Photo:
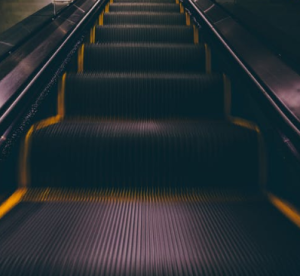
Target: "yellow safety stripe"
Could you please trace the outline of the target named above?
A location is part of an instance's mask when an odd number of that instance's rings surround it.
[[[103,10],[100,14],[99,19],[99,25],[102,26],[103,25],[104,17],[104,12]]]
[[[199,189],[155,189],[150,188],[140,189],[105,188],[89,189],[47,188],[35,188],[33,189],[29,189],[25,196],[23,197],[22,201],[27,202],[43,202],[90,201],[94,202],[107,201],[146,201],[169,202],[177,201],[200,202],[226,202],[257,201],[263,199],[258,196],[249,197],[245,197],[241,195],[223,192],[219,194],[212,191],[207,191]]]
[[[83,44],[79,47],[78,52],[78,73],[82,73],[84,68],[84,44]]]
[[[189,26],[191,25],[190,16],[187,12],[185,13],[186,17],[186,25]]]
[[[6,214],[21,201],[24,195],[26,194],[27,190],[26,188],[21,188],[17,190],[9,197],[9,198],[0,205],[0,219]]]
[[[193,26],[193,34],[194,44],[199,44],[199,32],[198,28],[194,25]]]
[[[235,117],[230,117],[229,120],[232,123],[251,130],[256,131],[258,139],[258,159],[259,183],[260,185],[262,190],[264,191],[267,180],[267,163],[265,147],[263,138],[261,132],[259,128],[255,123],[248,121],[247,120]]]
[[[64,118],[65,114],[65,88],[66,78],[66,74],[65,72],[59,82],[58,87],[58,95],[57,108],[58,116],[61,116],[59,117]]]
[[[180,13],[184,13],[184,8],[182,4],[183,3],[178,4],[180,5]]]
[[[279,198],[274,195],[270,193],[268,195],[269,201],[282,213],[288,218],[296,225],[300,228],[300,214],[295,208]]]

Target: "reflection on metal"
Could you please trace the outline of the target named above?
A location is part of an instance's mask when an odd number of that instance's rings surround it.
[[[210,47],[206,44],[205,45],[205,64],[206,72],[207,74],[211,74],[212,70],[211,57],[211,51]]]
[[[52,0],[53,5],[54,9],[54,15],[58,14],[57,13],[57,9],[56,6],[62,4],[68,5],[74,1],[72,0]]]

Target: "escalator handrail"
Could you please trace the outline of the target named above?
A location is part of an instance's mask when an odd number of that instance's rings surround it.
[[[49,65],[57,56],[63,48],[71,39],[74,35],[86,22],[91,15],[107,1],[104,0],[79,0],[63,12],[49,24],[7,58],[0,64],[0,131],[1,143],[7,138],[2,136],[7,130],[12,120],[11,115],[18,105],[19,107],[22,100],[28,93],[36,81],[46,69]],[[48,39],[42,40],[46,37]]]
[[[226,12],[210,0],[186,0],[192,9],[191,13],[195,17],[199,17],[221,43],[227,51],[239,65],[257,87],[272,106],[280,115],[286,124],[299,139],[300,145],[300,93],[297,91],[300,90],[300,76],[294,71],[286,65],[245,29],[239,24]],[[261,62],[255,65],[258,60],[250,60],[254,56],[267,62]],[[250,41],[254,46],[246,45]],[[262,64],[267,65],[267,68],[263,68]],[[297,99],[299,104],[295,106]]]

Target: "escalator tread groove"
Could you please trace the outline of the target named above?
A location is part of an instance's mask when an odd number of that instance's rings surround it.
[[[116,276],[217,275],[300,276],[300,241],[299,230],[268,202],[259,185],[262,137],[257,127],[239,119],[234,119],[225,114],[229,98],[228,85],[222,73],[205,73],[209,56],[201,34],[195,26],[189,25],[180,5],[173,0],[113,0],[99,16],[99,24],[89,32],[91,42],[79,48],[77,73],[66,72],[59,83],[57,115],[33,125],[27,135],[20,153],[20,168],[28,185],[22,192],[22,200],[0,219],[0,276],[91,276],[109,275]]]

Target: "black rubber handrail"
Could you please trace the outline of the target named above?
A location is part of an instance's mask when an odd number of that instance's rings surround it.
[[[281,117],[289,129],[297,139],[297,145],[300,146],[300,76],[285,64],[261,43],[251,34],[233,19],[227,12],[210,0],[186,0],[187,7],[190,7],[192,15],[196,18],[200,18],[202,24],[205,24],[226,50],[242,69],[261,92],[267,100]]]
[[[44,71],[49,67],[51,62],[56,58],[63,48],[71,39],[74,35],[86,22],[88,18],[106,2],[105,0],[78,0],[72,5],[58,16],[49,24],[40,30],[35,36],[30,39],[0,64],[0,137],[6,132],[12,120],[11,115],[17,108],[25,97]],[[2,141],[6,138],[2,136]]]

